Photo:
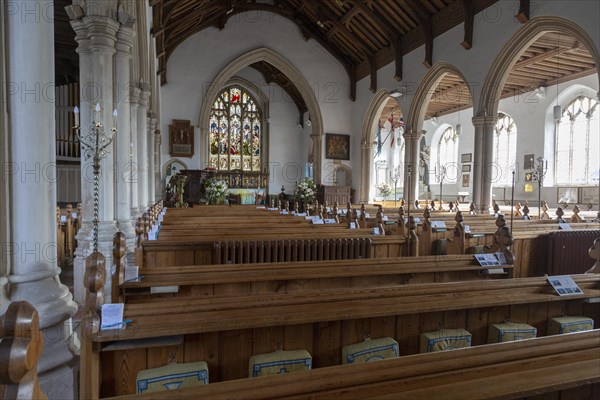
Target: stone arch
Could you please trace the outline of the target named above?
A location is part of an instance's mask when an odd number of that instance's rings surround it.
[[[599,79],[600,79],[600,54],[597,47],[587,32],[577,24],[565,18],[554,16],[541,16],[533,18],[519,30],[513,36],[503,48],[494,61],[483,86],[476,116],[497,116],[499,102],[504,85],[513,67],[520,57],[539,37],[548,32],[556,32],[574,37],[587,48],[594,60]]]
[[[370,179],[372,171],[372,149],[375,138],[375,132],[377,125],[377,121],[382,110],[390,96],[389,90],[385,89],[380,89],[375,95],[371,102],[363,119],[361,135],[361,168],[359,192],[359,202],[368,202],[369,196]]]
[[[201,131],[200,153],[204,159],[208,161],[208,130],[210,111],[215,98],[221,90],[238,72],[254,63],[261,61],[267,62],[286,75],[297,87],[301,93],[310,114],[311,126],[312,151],[307,157],[314,162],[314,183],[321,183],[323,121],[317,99],[311,87],[306,79],[294,65],[278,53],[266,47],[262,47],[244,54],[233,60],[219,72],[212,82],[202,101],[198,124]]]
[[[334,176],[334,181],[336,186],[352,186],[352,169],[347,165],[341,164],[336,166],[333,176]],[[345,179],[343,182],[340,182],[340,176],[342,176],[337,174],[340,173],[344,175]]]
[[[438,62],[429,70],[420,83],[414,97],[408,114],[408,118],[406,122],[406,130],[410,132],[421,132],[427,109],[426,105],[429,103],[436,87],[446,74],[452,73],[458,76],[466,83],[469,90],[469,95],[472,100],[473,95],[466,79],[462,72],[455,66],[449,63],[443,62]]]

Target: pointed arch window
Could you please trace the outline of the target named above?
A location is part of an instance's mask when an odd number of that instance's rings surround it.
[[[223,90],[217,97],[211,110],[209,128],[210,146],[209,165],[219,171],[228,171],[239,170],[251,172],[260,172],[262,168],[261,155],[263,151],[262,140],[263,133],[262,120],[262,112],[258,106],[256,100],[242,86],[234,85]]]
[[[494,161],[496,168],[497,179],[495,179],[494,186],[512,186],[512,171],[515,167],[516,162],[517,138],[517,128],[514,119],[508,115],[503,113],[498,113],[498,117],[494,132],[495,132],[493,139]]]
[[[600,153],[599,132],[600,131],[598,105],[597,100],[585,96],[581,96],[574,100],[564,109],[561,119],[556,122],[555,129],[555,147],[556,151],[555,166],[555,184],[560,185],[578,185],[599,184]]]
[[[448,168],[452,164],[456,164],[458,157],[458,135],[455,129],[449,126],[443,133],[438,143],[438,153],[437,155],[438,163],[441,167]]]

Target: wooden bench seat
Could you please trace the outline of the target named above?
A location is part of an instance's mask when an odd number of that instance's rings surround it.
[[[480,307],[545,302],[566,301],[556,294],[545,278],[524,278],[498,281],[456,282],[433,284],[394,286],[380,288],[309,290],[295,293],[277,294],[260,294],[237,296],[226,295],[184,300],[167,300],[148,308],[145,304],[126,304],[125,317],[132,320],[131,329],[124,331],[103,331],[93,336],[95,341],[103,342],[127,338],[141,338],[228,330],[242,328],[254,328],[342,320],[352,318],[368,318],[418,313],[466,309],[475,306]],[[575,279],[585,294],[570,296],[569,300],[600,297],[599,276],[576,275]]]
[[[489,276],[487,268],[479,266],[472,257],[467,255],[450,257],[422,257],[417,260],[408,257],[396,258],[366,259],[278,263],[234,264],[167,267],[163,269],[149,269],[142,271],[143,278],[136,282],[127,282],[122,285],[128,302],[151,302],[153,297],[148,295],[148,288],[179,286],[179,292],[171,295],[157,294],[155,301],[163,301],[165,297],[203,296],[224,293],[248,294],[276,292],[281,293],[311,289],[318,289],[346,287],[361,287],[430,282],[464,281],[494,277],[509,277],[510,273]],[[513,266],[504,266],[506,272]],[[139,289],[147,289],[142,293]]]
[[[232,399],[319,399],[332,398],[355,399],[405,399],[409,400],[450,399],[484,399],[515,398],[564,390],[565,396],[572,395],[593,399],[600,395],[600,330],[461,349],[448,352],[413,355],[372,363],[329,367],[291,374],[218,383],[177,391],[117,397],[122,400],[137,398],[146,400],[193,399],[209,399],[213,400]]]

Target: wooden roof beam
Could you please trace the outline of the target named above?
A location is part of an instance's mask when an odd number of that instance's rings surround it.
[[[432,60],[433,48],[433,35],[432,16],[419,0],[405,0],[406,2],[416,15],[424,34],[425,40],[425,58],[423,63],[427,68],[431,68],[433,64]]]
[[[519,3],[519,10],[517,15],[516,16],[519,22],[522,23],[526,23],[529,21],[530,17],[530,0],[520,0]]]
[[[460,44],[467,50],[471,49],[473,44],[474,20],[475,13],[474,11],[473,0],[462,0],[463,9],[464,15],[464,37],[463,42]]]
[[[558,55],[562,53],[565,53],[572,50],[576,48],[566,48],[560,47],[562,48],[554,48],[542,53],[538,54],[534,56],[518,62],[513,66],[513,69],[517,69],[539,62]]]
[[[369,88],[372,93],[375,93],[377,90],[377,74],[378,68],[377,70],[376,60],[372,57],[370,58],[369,59],[369,63],[371,68],[370,79],[370,86]]]
[[[401,41],[401,35],[397,32],[391,29],[382,16],[360,0],[350,0],[354,5],[353,9],[358,7],[363,14],[384,30],[389,41],[394,50],[395,71],[394,78],[398,81],[402,80],[403,71]]]

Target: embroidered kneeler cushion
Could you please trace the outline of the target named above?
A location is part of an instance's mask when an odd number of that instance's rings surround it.
[[[561,317],[557,317],[550,319],[548,329],[548,334],[550,335],[568,333],[590,330],[592,330],[594,325],[593,319],[587,317],[581,316],[563,316]]]
[[[471,346],[471,334],[467,331],[463,329],[443,329],[441,330],[420,334],[420,353],[423,353],[440,351],[457,349]]]
[[[524,323],[508,322],[490,325],[488,332],[488,343],[496,343],[514,341],[535,338],[537,335],[537,329]]]
[[[365,341],[355,344],[343,347],[342,352],[342,364],[346,364],[363,363],[386,359],[399,357],[399,347],[397,342],[393,339],[389,337],[377,339],[366,339]]]
[[[158,392],[208,384],[208,368],[207,363],[203,361],[178,364],[177,363],[171,364],[158,368],[143,370],[138,373],[136,381],[137,391],[138,394],[143,393]]]
[[[292,372],[310,370],[312,367],[312,359],[309,353],[305,350],[292,350],[288,351],[280,350],[273,351],[275,352],[251,356],[249,363],[249,377],[255,377],[282,374]]]

